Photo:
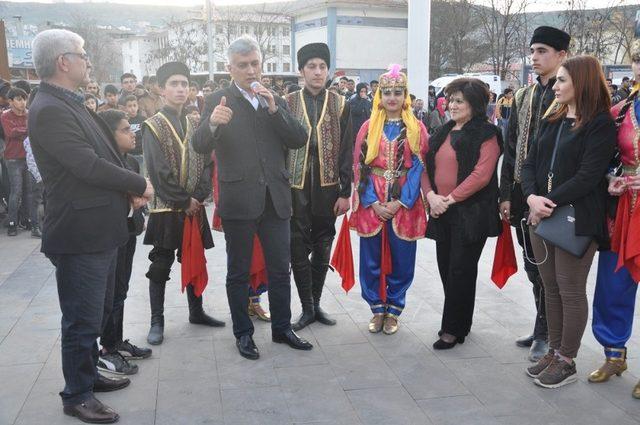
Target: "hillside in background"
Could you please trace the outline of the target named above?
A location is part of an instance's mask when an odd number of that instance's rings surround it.
[[[26,3],[0,2],[0,17],[8,24],[15,20],[14,16],[21,16],[25,25],[47,26],[47,22],[53,24],[68,23],[82,17],[95,22],[99,25],[137,29],[140,22],[147,22],[153,26],[161,26],[172,18],[179,20],[197,16],[189,10],[196,10],[195,8],[139,5],[129,5],[114,3],[75,3],[71,4],[61,3],[46,4],[42,3]]]

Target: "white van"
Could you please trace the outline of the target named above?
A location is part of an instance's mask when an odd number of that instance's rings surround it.
[[[447,75],[433,80],[430,85],[434,86],[436,94],[438,97],[440,94],[448,84],[458,78],[465,77],[471,77],[479,79],[490,86],[490,90],[498,95],[502,93],[504,88],[508,87],[508,83],[504,81],[501,81],[498,75],[472,73],[457,75]]]

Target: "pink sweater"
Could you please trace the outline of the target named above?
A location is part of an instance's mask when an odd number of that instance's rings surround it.
[[[444,196],[451,195],[456,202],[461,202],[468,198],[486,186],[490,181],[496,167],[500,154],[500,149],[497,142],[497,137],[493,137],[489,142],[485,142],[481,147],[479,159],[472,173],[463,181],[457,186],[458,165],[455,151],[451,145],[449,135],[436,154],[435,159],[436,168],[435,175],[435,182],[438,189],[438,194]],[[422,186],[425,194],[433,190],[428,178],[424,178]]]

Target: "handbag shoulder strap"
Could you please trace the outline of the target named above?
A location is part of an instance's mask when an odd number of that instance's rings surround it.
[[[552,188],[552,182],[554,175],[553,171],[554,169],[555,161],[557,156],[557,152],[564,126],[564,118],[561,122],[558,132],[556,136],[555,143],[551,159],[548,175],[547,193],[551,192]]]

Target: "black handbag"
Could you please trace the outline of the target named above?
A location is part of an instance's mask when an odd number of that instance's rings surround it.
[[[542,220],[535,229],[534,233],[541,238],[557,247],[562,249],[579,258],[583,257],[592,241],[592,236],[581,236],[575,234],[575,210],[573,205],[570,204],[555,208],[551,216]]]
[[[575,210],[573,205],[569,204],[555,208],[551,216],[544,219],[535,228],[534,233],[541,238],[559,248],[564,250],[577,257],[582,259],[593,239],[591,236],[580,236],[575,234]],[[560,126],[556,139],[548,176],[548,193],[552,190],[553,171],[558,148],[564,124],[564,119]]]

